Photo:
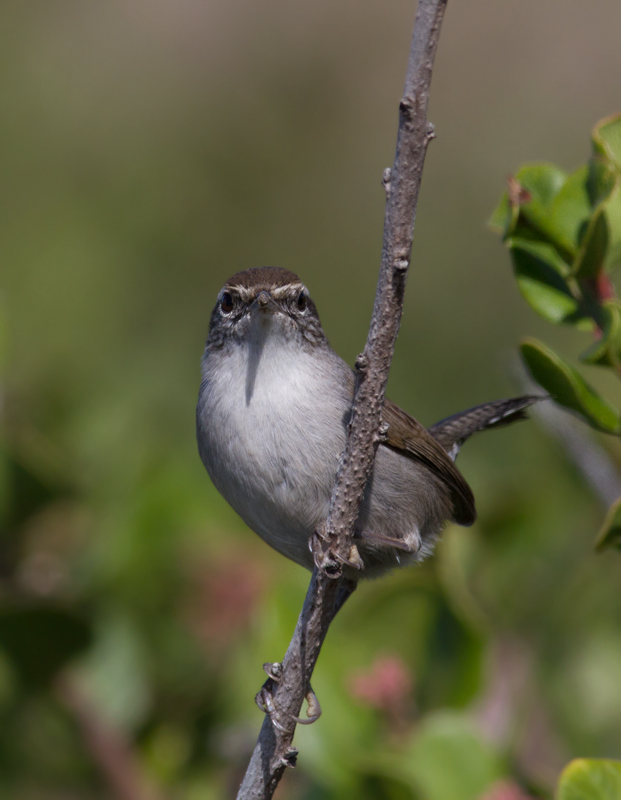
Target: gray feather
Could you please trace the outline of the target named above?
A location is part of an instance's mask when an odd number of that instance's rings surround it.
[[[441,420],[429,428],[429,432],[442,446],[454,461],[463,443],[474,433],[491,428],[500,427],[510,424],[516,421],[527,419],[526,409],[535,403],[548,398],[546,396],[527,395],[519,397],[507,399],[483,404]]]

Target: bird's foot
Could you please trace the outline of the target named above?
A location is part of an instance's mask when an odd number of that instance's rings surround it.
[[[288,734],[292,733],[292,729],[287,728],[279,721],[273,695],[275,687],[278,683],[282,672],[282,666],[279,662],[272,663],[266,662],[263,667],[268,676],[268,678],[254,698],[257,705],[264,713],[268,715],[274,727],[283,733]]]
[[[307,704],[307,718],[305,719],[298,717],[292,717],[296,722],[303,725],[309,725],[318,720],[322,713],[321,707],[317,697],[309,683],[309,687],[305,697]]]
[[[309,541],[309,547],[313,555],[315,566],[330,577],[335,578],[340,577],[342,573],[342,567],[344,565],[356,570],[360,570],[364,569],[364,564],[361,558],[357,547],[354,542],[351,543],[347,557],[340,554],[333,546],[333,542],[320,530],[315,530]]]
[[[279,662],[266,662],[262,665],[263,669],[267,675],[273,682],[278,683],[282,675],[282,664]]]
[[[273,695],[275,686],[279,683],[282,673],[282,664],[278,662],[265,662],[262,667],[269,677],[255,697],[255,701],[258,707],[269,716],[272,723],[277,729],[286,734],[293,733],[292,729],[287,728],[278,720]],[[288,715],[294,722],[305,725],[311,724],[321,717],[322,710],[317,697],[309,684],[305,697],[307,704],[307,718],[302,718],[292,715]]]
[[[360,531],[355,534],[356,538],[362,539],[367,541],[387,547],[397,549],[409,553],[415,552],[415,548],[408,544],[403,540],[385,536],[365,531]]]

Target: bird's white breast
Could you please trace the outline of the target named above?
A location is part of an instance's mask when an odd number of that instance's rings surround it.
[[[351,383],[347,376],[348,367],[330,351],[316,354],[314,348],[301,348],[299,342],[273,335],[269,320],[259,320],[247,340],[206,353],[203,365],[203,380],[198,410],[198,422],[203,434],[201,456],[215,485],[246,523],[277,549],[300,563],[309,565],[308,539],[314,529],[325,517],[339,456],[345,444],[345,418],[351,402]]]

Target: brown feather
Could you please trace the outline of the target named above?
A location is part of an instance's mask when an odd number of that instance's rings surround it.
[[[438,441],[416,420],[387,398],[384,403],[383,418],[389,426],[384,445],[401,454],[424,465],[445,484],[449,492],[453,507],[453,518],[456,523],[466,526],[471,525],[476,519],[475,503],[473,493],[463,477]]]

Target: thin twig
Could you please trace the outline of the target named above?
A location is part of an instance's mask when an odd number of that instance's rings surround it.
[[[264,688],[271,696],[272,710],[265,717],[255,749],[238,795],[238,800],[266,800],[272,796],[286,768],[295,766],[298,750],[291,745],[296,724],[294,718],[299,715],[315,664],[329,626],[340,607],[355,588],[355,584],[342,579],[333,580],[315,570],[311,579],[305,602],[284,660],[277,670],[278,683],[269,678]],[[263,689],[256,697],[264,703]]]
[[[419,0],[408,65],[404,94],[399,106],[399,129],[394,164],[390,173],[384,172],[383,184],[387,194],[382,259],[372,319],[365,349],[357,361],[358,378],[347,445],[340,461],[326,524],[316,539],[316,564],[301,614],[282,665],[266,665],[270,677],[256,699],[267,712],[252,758],[238,795],[238,800],[270,800],[286,766],[295,766],[298,750],[292,746],[295,722],[309,688],[313,670],[330,623],[356,585],[342,576],[342,563],[356,562],[353,534],[364,491],[382,435],[381,418],[385,389],[402,313],[405,285],[410,260],[417,201],[426,151],[434,132],[426,117],[433,63],[447,0]]]
[[[352,535],[359,512],[365,485],[372,468],[376,450],[381,440],[380,427],[385,389],[402,314],[405,286],[410,260],[418,195],[427,147],[434,135],[433,128],[427,121],[427,108],[432,71],[446,0],[420,0],[415,23],[403,98],[399,105],[400,118],[395,158],[388,182],[384,174],[383,185],[389,187],[385,214],[382,261],[370,329],[364,352],[357,360],[358,383],[347,446],[340,462],[324,533],[328,541],[325,558],[317,565],[324,570],[330,568],[330,550],[342,559],[349,559]]]

